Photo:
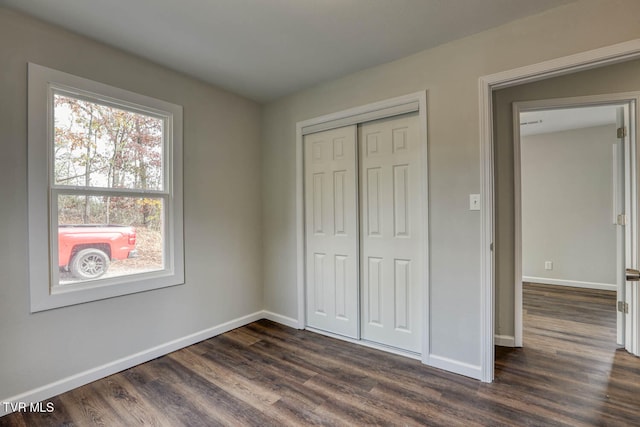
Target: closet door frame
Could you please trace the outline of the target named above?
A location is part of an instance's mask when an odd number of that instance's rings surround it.
[[[419,126],[419,135],[421,150],[421,186],[420,215],[421,219],[420,252],[419,257],[421,261],[420,275],[422,284],[422,348],[421,359],[423,363],[429,364],[429,337],[430,333],[429,324],[430,299],[429,294],[429,270],[428,201],[427,119],[427,94],[425,90],[364,105],[298,122],[296,126],[296,242],[297,248],[296,267],[298,315],[297,322],[297,329],[306,329],[305,262],[304,163],[304,136],[312,133],[399,115],[414,112],[418,112]],[[346,339],[360,344],[360,341]]]

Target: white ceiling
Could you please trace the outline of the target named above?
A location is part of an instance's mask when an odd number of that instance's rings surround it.
[[[619,107],[614,105],[603,105],[605,106],[570,108],[556,109],[522,112],[520,115],[520,130],[521,136],[525,136],[562,131],[573,129],[578,129],[616,123],[616,112]]]
[[[529,15],[575,0],[0,0],[0,4],[21,11],[153,61],[258,101],[269,101],[301,89],[369,67],[394,60]]]

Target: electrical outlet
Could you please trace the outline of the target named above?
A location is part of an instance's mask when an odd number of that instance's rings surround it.
[[[551,261],[545,261],[544,266],[545,270],[553,270],[553,262]]]

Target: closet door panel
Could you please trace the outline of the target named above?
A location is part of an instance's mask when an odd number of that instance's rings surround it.
[[[362,300],[361,331],[363,339],[417,353],[421,353],[421,291],[419,263],[420,191],[420,153],[418,117],[414,114],[365,123],[359,126],[360,167],[361,247],[362,266],[361,271]]]
[[[305,202],[306,298],[307,326],[353,338],[359,338],[359,279],[357,197],[357,183],[356,126],[342,127],[304,136]]]

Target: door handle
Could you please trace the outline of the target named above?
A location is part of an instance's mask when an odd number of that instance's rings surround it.
[[[635,269],[631,269],[627,268],[626,271],[626,280],[629,281],[640,281],[640,271]]]

